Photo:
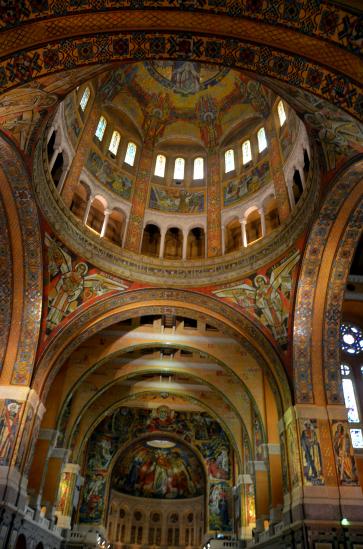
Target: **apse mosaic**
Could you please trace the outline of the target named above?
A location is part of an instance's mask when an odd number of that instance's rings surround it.
[[[94,298],[126,290],[129,285],[124,282],[100,271],[87,262],[79,258],[72,253],[62,244],[46,232],[45,237],[45,244],[47,253],[48,275],[45,291],[48,298],[48,308],[46,318],[46,333],[50,334],[65,318],[83,304]]]
[[[224,184],[223,189],[223,205],[226,207],[236,203],[243,199],[248,194],[250,194],[258,190],[271,180],[270,172],[270,168],[268,160],[263,160],[255,166],[252,166],[248,169],[244,170],[242,177],[238,180],[233,180]]]
[[[121,407],[103,420],[96,428],[89,441],[86,460],[85,481],[80,514],[82,522],[99,522],[102,518],[105,507],[107,480],[110,474],[109,467],[116,452],[125,444],[134,440],[139,436],[156,434],[155,439],[170,440],[167,435],[175,435],[196,448],[204,467],[195,461],[195,456],[180,443],[170,448],[148,446],[145,441],[138,443],[137,450],[119,460],[119,466],[115,474],[115,488],[130,494],[133,486],[139,495],[147,497],[165,497],[170,498],[193,497],[200,494],[204,489],[204,479],[205,475],[209,486],[223,484],[225,492],[232,483],[232,451],[228,437],[220,424],[206,413],[175,411],[165,405],[154,409]],[[218,518],[218,512],[215,520],[221,520],[222,525],[226,525],[226,510],[222,510],[223,520]],[[189,466],[183,469],[180,460],[184,455]],[[188,469],[197,469],[197,476]]]
[[[201,213],[204,211],[205,203],[205,197],[204,192],[193,192],[182,189],[170,188],[162,188],[152,185],[150,190],[149,207],[157,210],[167,212],[190,213]]]
[[[215,290],[212,292],[219,297],[238,306],[250,317],[262,323],[271,333],[276,340],[283,346],[287,344],[288,326],[288,321],[293,284],[293,276],[300,259],[300,251],[294,250],[289,256],[285,257],[271,267],[262,270],[250,277],[235,285],[226,287],[225,289]]]
[[[100,155],[95,151],[91,149],[86,162],[86,166],[94,177],[107,188],[125,200],[130,200],[133,183],[131,179],[120,171],[116,166],[111,164],[108,160],[102,159]]]
[[[139,443],[132,448],[128,447],[125,453],[121,454],[113,470],[111,481],[112,488],[120,492],[140,497],[176,499],[196,497],[204,494],[204,473],[201,465],[194,453],[185,446],[173,442],[170,448],[160,448],[149,446],[148,441]]]

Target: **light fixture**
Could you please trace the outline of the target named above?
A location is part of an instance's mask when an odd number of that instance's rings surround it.
[[[350,525],[350,521],[345,517],[344,516],[341,520],[341,525],[344,526],[348,526]]]

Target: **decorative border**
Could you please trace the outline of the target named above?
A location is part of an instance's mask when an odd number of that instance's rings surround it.
[[[210,37],[200,34],[197,29],[205,27],[203,21],[195,20],[188,22],[196,30],[172,34],[168,31],[163,30],[148,32],[142,30],[134,31],[142,25],[139,15],[133,23],[135,29],[127,31],[132,22],[129,17],[115,23],[116,28],[123,28],[123,32],[112,31],[106,33],[97,28],[93,29],[93,35],[75,38],[71,36],[67,38],[54,36],[53,42],[42,46],[29,43],[29,49],[18,52],[0,62],[0,85],[4,90],[13,88],[40,77],[68,69],[102,63],[139,61],[156,59],[163,60],[177,60],[182,57],[191,61],[210,63],[252,72],[261,75],[269,76],[305,90],[327,100],[363,121],[363,87],[355,81],[355,75],[359,74],[360,66],[355,57],[347,54],[339,70],[326,68],[329,57],[319,62],[312,62],[306,57],[292,53],[288,53],[270,45],[261,45],[245,39],[243,29],[233,28],[228,24],[224,32],[229,36],[232,34],[235,38]],[[82,23],[86,24],[83,16],[78,23],[78,33],[83,33]],[[314,57],[320,59],[322,50],[317,47],[313,53]],[[172,17],[167,28],[175,28],[175,21]],[[334,47],[330,57],[339,58],[338,53]],[[170,12],[166,11],[162,22],[165,28],[165,20]],[[216,26],[205,31],[215,32]],[[354,74],[347,76],[355,66]],[[146,26],[154,25],[151,20]]]
[[[29,385],[36,353],[40,328],[42,305],[42,254],[41,233],[39,224],[37,207],[33,197],[28,173],[21,157],[6,137],[2,135],[3,139],[0,139],[0,149],[1,167],[10,184],[16,205],[21,230],[24,259],[23,306],[21,329],[16,359],[13,370],[11,383],[19,385]]]
[[[362,178],[363,168],[363,159],[353,165],[348,167],[336,176],[330,192],[311,231],[305,251],[300,274],[296,296],[293,338],[294,343],[293,356],[295,397],[297,403],[314,403],[312,373],[312,361],[311,356],[312,350],[313,312],[315,299],[316,283],[321,265],[322,258],[330,231],[342,206],[352,190]],[[338,360],[335,364],[335,369],[337,368]]]
[[[61,4],[56,0],[44,0],[38,3],[31,0],[19,0],[15,3],[11,3],[4,7],[4,11],[0,25],[5,29],[21,26],[32,21],[36,21],[83,13],[98,12],[107,16],[107,12],[113,10],[158,10],[167,9],[173,12],[182,10],[186,12],[212,13],[218,15],[227,15],[234,18],[245,18],[270,24],[276,27],[283,26],[305,35],[316,37],[332,42],[355,53],[359,54],[361,49],[360,20],[359,16],[326,2],[310,2],[307,8],[305,3],[277,0],[241,0],[237,1],[231,0],[198,0],[90,0],[86,2],[70,2]]]
[[[344,404],[344,399],[339,366],[340,362],[340,334],[341,314],[345,291],[345,287],[356,246],[362,233],[363,221],[363,198],[355,210],[351,215],[344,233],[340,241],[334,262],[333,263],[328,286],[325,308],[325,316],[323,341],[324,359],[325,388],[328,404]]]
[[[0,375],[2,370],[4,361],[11,324],[13,295],[12,297],[13,280],[12,257],[9,232],[8,229],[8,222],[5,208],[0,192],[0,278],[1,282],[0,287],[0,366]],[[0,179],[2,175],[0,172]]]

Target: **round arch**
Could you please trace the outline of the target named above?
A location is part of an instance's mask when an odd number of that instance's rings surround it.
[[[181,10],[178,1],[174,7],[168,3],[167,10],[158,4],[150,13],[145,9],[142,19],[136,9],[109,10],[109,14],[101,17],[96,13],[76,13],[54,17],[54,11],[47,14],[54,20],[63,21],[60,25],[52,25],[53,41],[50,47],[48,41],[48,26],[41,20],[33,20],[29,26],[24,25],[20,37],[17,28],[4,31],[4,48],[2,65],[3,87],[9,89],[26,82],[62,70],[63,51],[72,52],[72,64],[73,68],[99,63],[122,62],[144,59],[153,59],[156,51],[159,59],[179,59],[182,54],[190,60],[218,63],[268,75],[310,91],[322,97],[326,97],[355,116],[362,117],[360,86],[356,82],[356,75],[360,73],[359,57],[346,49],[343,56],[337,54],[337,45],[346,44],[338,38],[339,34],[329,32],[328,36],[334,35],[335,39],[326,41],[327,34],[324,30],[324,24],[316,26],[309,37],[302,22],[296,17],[297,23],[293,29],[290,21],[280,16],[281,28],[274,20],[272,25],[262,9],[259,15],[266,28],[261,28],[261,21],[254,21],[257,11],[250,12],[251,19],[242,17],[249,9],[238,10],[220,9],[216,27],[216,8],[208,6],[195,10],[192,5]],[[340,15],[352,25],[357,24],[357,18],[341,9]],[[324,9],[316,12],[311,20],[322,18],[324,14]],[[176,28],[183,29],[184,34],[169,31]],[[353,37],[352,32],[346,43],[351,45]],[[304,32],[304,41],[299,40],[300,32]],[[310,61],[312,51],[317,62]],[[323,36],[325,40],[323,49],[320,40]],[[22,23],[27,21],[23,14]],[[274,32],[268,32],[270,25]],[[15,70],[22,65],[23,70]],[[110,29],[110,16],[113,21]],[[81,36],[86,31],[87,37]],[[359,51],[358,43],[355,51]],[[30,32],[24,32],[28,27]]]
[[[357,219],[354,214],[363,191],[363,160],[359,159],[338,173],[319,215],[310,233],[303,259],[296,299],[294,323],[294,382],[295,398],[298,403],[309,403],[322,404],[326,402],[324,375],[324,363],[331,364],[336,360],[332,380],[335,386],[334,403],[341,402],[341,394],[337,395],[339,381],[335,369],[339,361],[337,347],[341,308],[337,303],[341,302],[346,277],[355,245],[358,241],[359,233],[357,226]],[[323,340],[329,334],[329,342],[325,348],[328,354],[324,355]],[[347,237],[352,248],[351,253],[346,252]],[[336,265],[338,255],[342,262],[340,266]],[[335,350],[331,353],[332,343]],[[355,236],[352,238],[352,228]]]

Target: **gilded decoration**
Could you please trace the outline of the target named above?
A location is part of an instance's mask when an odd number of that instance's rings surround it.
[[[258,21],[273,21],[274,25],[285,26],[285,31],[292,29],[305,35],[319,37],[329,42],[335,43],[353,53],[359,54],[361,46],[360,21],[358,16],[340,7],[330,5],[326,2],[310,4],[307,10],[302,4],[290,5],[281,1],[270,0],[258,4],[258,10],[253,4],[243,1],[237,5],[233,0],[224,0],[216,4],[215,0],[203,0],[197,3],[180,0],[141,0],[135,4],[133,0],[105,0],[102,5],[103,11],[107,12],[113,10],[127,10],[147,8],[166,8],[176,13],[181,8],[187,12],[211,12],[218,15],[228,15],[234,18],[246,18]],[[6,6],[2,20],[2,26],[6,29],[19,26],[28,22],[59,17],[59,7],[56,0],[48,0],[44,2],[35,4],[30,0],[21,0],[15,5]],[[72,3],[62,7],[62,15],[73,15],[84,12],[88,12],[92,6],[92,2],[84,2],[82,3]]]
[[[0,278],[2,282],[0,286],[0,324],[1,328],[0,337],[0,373],[2,369],[11,325],[12,299],[12,295],[11,291],[13,272],[12,264],[11,249],[9,245],[10,239],[9,235],[8,222],[3,202],[0,195]]]
[[[44,289],[45,293],[48,297],[48,305],[45,329],[48,336],[69,315],[88,302],[92,303],[96,299],[106,294],[114,294],[127,289],[128,284],[96,269],[90,264],[73,254],[55,238],[45,232],[45,246],[47,251],[48,279]]]
[[[9,183],[17,209],[17,213],[21,227],[21,235],[23,246],[24,276],[22,289],[23,295],[23,307],[21,328],[15,364],[13,368],[12,379],[12,384],[28,385],[31,377],[36,350],[40,325],[42,302],[42,261],[40,231],[37,209],[30,186],[29,176],[20,156],[4,138],[0,140],[1,167],[6,178]]]
[[[311,364],[312,327],[316,282],[321,264],[322,257],[329,234],[336,218],[346,199],[360,181],[362,177],[362,162],[358,162],[343,173],[339,173],[327,197],[316,222],[312,229],[304,254],[296,297],[294,327],[294,384],[297,403],[314,403]],[[338,353],[339,339],[335,334],[339,333],[340,317],[336,316],[331,319],[330,324],[333,319],[336,327],[334,331],[333,347]],[[334,286],[336,282],[331,279],[330,284]],[[330,400],[328,384],[327,389],[327,396]],[[334,354],[334,362],[336,359],[336,354]],[[340,395],[338,401],[342,400]],[[338,374],[334,373],[334,378]],[[338,280],[340,281],[339,271]]]
[[[340,74],[327,68],[322,64],[312,63],[301,57],[270,47],[262,46],[252,42],[217,38],[211,38],[197,34],[205,25],[198,26],[198,17],[192,18],[196,29],[195,34],[172,34],[161,30],[157,33],[148,32],[134,33],[126,30],[132,22],[132,12],[123,15],[120,11],[117,15],[118,23],[125,29],[122,33],[109,31],[103,35],[99,28],[97,36],[64,39],[54,36],[52,44],[18,52],[0,62],[0,82],[4,89],[9,89],[32,80],[63,69],[63,56],[71,56],[69,63],[74,67],[91,64],[141,60],[152,60],[157,54],[158,60],[179,60],[181,56],[191,61],[214,63],[267,75],[292,84],[321,97],[326,98],[359,119],[363,118],[363,96],[362,89],[351,76],[342,78]],[[163,15],[163,26],[170,17],[169,29],[175,27],[175,15],[166,11]],[[352,63],[356,64],[354,57],[347,53],[348,57],[353,57]],[[72,17],[72,24],[76,25],[76,19]],[[137,20],[136,27],[141,23]]]
[[[296,268],[300,259],[300,252],[295,250],[272,266],[259,271],[250,277],[235,285],[213,291],[212,293],[223,299],[234,304],[243,310],[244,314],[257,321],[266,327],[280,346],[286,347],[288,340],[288,325],[293,295],[293,282],[296,275]]]

